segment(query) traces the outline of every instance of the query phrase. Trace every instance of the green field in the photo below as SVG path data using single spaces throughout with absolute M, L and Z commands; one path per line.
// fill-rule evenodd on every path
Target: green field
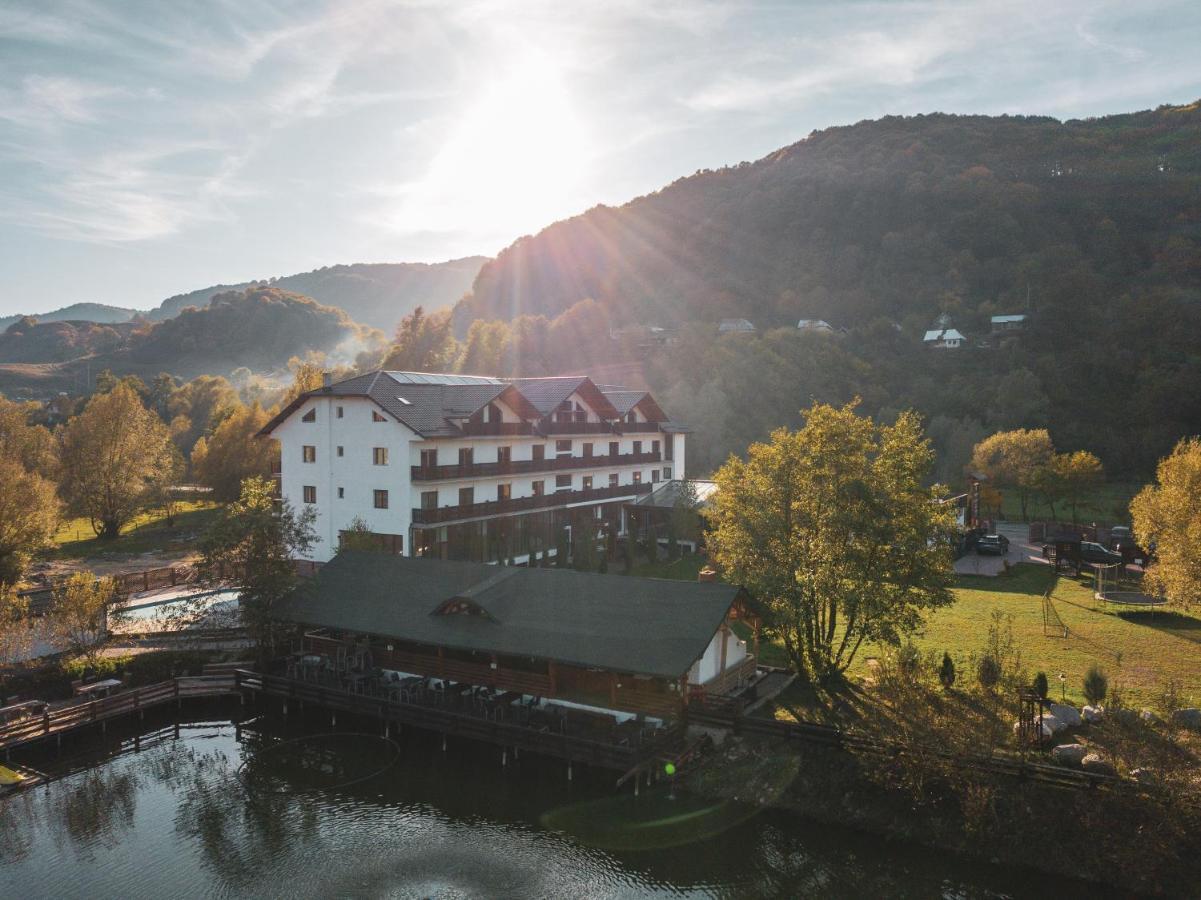
M 103 541 L 96 537 L 88 518 L 79 518 L 65 521 L 53 538 L 54 547 L 41 554 L 41 558 L 55 560 L 93 557 L 108 553 L 139 554 L 154 551 L 175 552 L 192 548 L 197 538 L 216 519 L 221 505 L 208 501 L 180 502 L 173 526 L 166 526 L 161 510 L 155 510 L 142 514 L 128 524 L 117 538 Z
M 1081 705 L 1084 701 L 1080 685 L 1089 666 L 1096 663 L 1109 675 L 1111 687 L 1120 684 L 1131 704 L 1149 705 L 1169 680 L 1179 681 L 1186 706 L 1201 705 L 1201 617 L 1168 611 L 1115 605 L 1093 600 L 1091 581 L 1056 576 L 1048 567 L 1033 564 L 1016 566 L 1009 575 L 994 577 L 962 576 L 956 581 L 954 605 L 930 614 L 923 634 L 914 636 L 914 641 L 925 653 L 949 651 L 962 678 L 971 678 L 971 656 L 984 648 L 992 614 L 996 609 L 1012 617 L 1013 634 L 1026 670 L 1047 673 L 1055 700 L 1062 694 L 1058 674 L 1064 672 L 1067 698 Z M 665 577 L 693 577 L 702 565 L 699 556 L 640 568 L 637 573 Z M 1066 640 L 1061 629 L 1050 629 L 1044 635 L 1042 595 L 1052 586 L 1052 606 L 1069 631 Z M 880 652 L 879 647 L 864 647 L 848 674 L 854 680 L 868 673 L 869 660 Z M 781 647 L 762 642 L 760 658 L 767 665 L 788 665 Z

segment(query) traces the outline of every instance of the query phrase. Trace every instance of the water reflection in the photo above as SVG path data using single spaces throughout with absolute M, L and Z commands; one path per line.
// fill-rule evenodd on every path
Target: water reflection
M 459 743 L 443 754 L 437 736 L 405 732 L 400 763 L 359 784 L 331 789 L 320 785 L 350 772 L 380 770 L 381 742 L 370 738 L 322 736 L 317 754 L 282 755 L 280 740 L 295 738 L 282 723 L 263 721 L 242 729 L 240 742 L 229 725 L 215 723 L 107 761 L 0 805 L 0 882 L 5 896 L 32 897 L 550 897 L 599 898 L 690 896 L 991 897 L 1051 891 L 1061 896 L 1083 895 L 1078 886 L 956 862 L 942 855 L 811 824 L 778 813 L 758 814 L 743 805 L 706 803 L 680 794 L 672 801 L 665 787 L 614 795 L 612 775 L 579 770 L 569 784 L 561 763 L 530 757 L 502 768 L 495 748 Z M 262 783 L 295 789 L 247 791 L 238 773 L 243 767 Z

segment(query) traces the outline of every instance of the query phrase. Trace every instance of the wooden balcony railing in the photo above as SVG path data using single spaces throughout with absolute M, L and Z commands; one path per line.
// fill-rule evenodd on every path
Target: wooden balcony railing
M 422 481 L 490 477 L 593 468 L 660 462 L 662 454 L 655 452 L 643 452 L 589 457 L 552 457 L 536 460 L 511 460 L 507 462 L 484 462 L 461 465 L 411 466 L 411 477 L 413 481 Z
M 642 483 L 575 491 L 565 491 L 503 500 L 425 509 L 417 508 L 412 510 L 413 524 L 418 526 L 440 524 L 457 520 L 508 514 L 615 498 L 635 496 L 650 492 L 655 485 L 650 483 Z
M 635 423 L 623 422 L 619 422 L 614 424 L 616 432 L 624 434 L 629 433 L 654 433 L 660 430 L 661 423 L 655 422 L 641 422 Z
M 597 434 L 610 434 L 614 432 L 614 424 L 610 422 L 576 422 L 544 421 L 538 425 L 539 432 L 545 435 L 574 435 Z
M 528 422 L 475 422 L 467 421 L 461 426 L 464 434 L 472 436 L 510 436 L 533 435 L 535 433 L 533 424 Z

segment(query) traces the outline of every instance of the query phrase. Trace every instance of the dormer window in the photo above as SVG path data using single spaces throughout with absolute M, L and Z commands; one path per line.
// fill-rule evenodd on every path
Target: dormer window
M 386 422 L 387 418 L 383 415 L 377 411 L 373 410 L 372 413 L 372 422 Z
M 307 423 L 312 423 L 316 422 L 316 408 L 314 407 L 307 411 L 302 417 L 301 421 Z
M 440 605 L 435 611 L 434 615 L 462 615 L 492 619 L 486 610 L 467 598 L 458 597 L 449 599 Z

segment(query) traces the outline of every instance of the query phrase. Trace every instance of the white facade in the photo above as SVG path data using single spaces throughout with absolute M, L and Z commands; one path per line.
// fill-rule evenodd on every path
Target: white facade
M 738 638 L 732 630 L 722 628 L 714 636 L 704 654 L 693 666 L 689 673 L 688 679 L 689 683 L 703 685 L 744 660 L 748 655 L 746 642 Z M 721 666 L 722 656 L 721 650 L 723 638 L 726 644 L 725 670 Z
M 305 558 L 317 562 L 327 561 L 338 551 L 339 533 L 360 517 L 375 534 L 401 539 L 397 551 L 414 554 L 414 510 L 450 507 L 564 492 L 627 486 L 632 490 L 598 499 L 547 501 L 552 507 L 598 506 L 638 497 L 637 485 L 651 485 L 685 477 L 685 435 L 657 430 L 620 432 L 621 425 L 647 427 L 647 417 L 637 407 L 612 430 L 577 393 L 567 399 L 588 419 L 583 428 L 606 429 L 605 433 L 425 437 L 396 419 L 369 396 L 350 396 L 314 391 L 269 432 L 279 442 L 281 455 L 280 494 L 295 510 L 314 509 L 317 542 Z M 533 471 L 508 474 L 472 474 L 430 478 L 432 466 L 459 467 L 461 450 L 471 451 L 471 466 L 497 464 L 505 447 L 510 461 Z M 501 400 L 494 400 L 504 425 L 523 421 L 516 411 Z M 454 522 L 522 516 L 523 511 L 501 515 L 454 515 Z M 612 458 L 611 448 L 623 458 L 635 453 L 652 454 L 641 461 Z M 536 446 L 542 446 L 546 467 L 534 462 Z M 580 461 L 578 466 L 560 467 L 567 458 Z M 470 499 L 460 493 L 470 488 Z

